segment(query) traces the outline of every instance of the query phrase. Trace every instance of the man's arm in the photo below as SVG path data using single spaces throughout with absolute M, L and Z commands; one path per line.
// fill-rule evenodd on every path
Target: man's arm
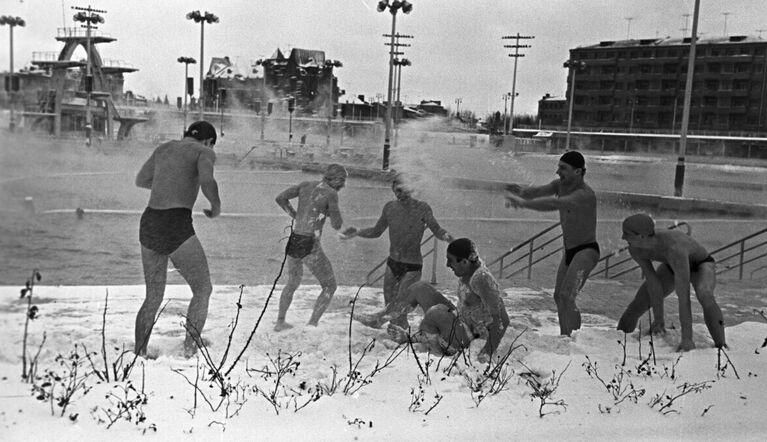
M 555 195 L 558 189 L 558 180 L 555 179 L 549 183 L 541 186 L 522 186 L 518 184 L 510 184 L 505 187 L 507 191 L 524 199 L 528 199 L 537 198 L 545 196 Z
M 215 153 L 212 149 L 206 148 L 199 153 L 197 165 L 199 183 L 203 194 L 211 204 L 210 210 L 204 210 L 205 215 L 211 218 L 217 217 L 221 211 L 221 204 L 219 196 L 218 186 L 214 176 Z
M 652 261 L 640 255 L 630 247 L 628 252 L 637 263 L 641 269 L 645 278 L 645 284 L 648 293 L 653 314 L 653 320 L 651 326 L 651 333 L 665 332 L 664 303 L 664 297 L 661 282 L 652 264 Z
M 375 238 L 380 237 L 383 233 L 388 227 L 388 219 L 386 215 L 387 209 L 387 205 L 385 205 L 379 218 L 375 225 L 373 227 L 361 229 L 357 231 L 350 236 L 358 236 L 364 238 Z
M 678 299 L 679 316 L 681 327 L 681 342 L 678 350 L 685 351 L 690 350 L 695 348 L 694 342 L 692 338 L 692 319 L 690 293 L 690 280 L 689 257 L 685 251 L 675 250 L 669 255 L 668 264 L 674 272 L 674 279 L 675 289 Z
M 328 209 L 327 214 L 330 219 L 332 228 L 338 231 L 343 226 L 343 221 L 338 203 L 338 193 L 334 190 L 329 192 L 327 198 Z
M 291 204 L 289 200 L 298 197 L 300 192 L 301 184 L 291 186 L 279 194 L 275 199 L 276 203 L 292 218 L 295 219 L 297 215 L 296 211 Z
M 143 165 L 139 171 L 136 177 L 135 182 L 136 186 L 142 188 L 151 189 L 153 181 L 154 170 L 155 162 L 155 154 L 153 153 Z
M 567 195 L 559 197 L 553 196 L 547 196 L 530 199 L 526 199 L 513 194 L 506 194 L 507 204 L 517 208 L 527 208 L 538 211 L 551 211 L 574 208 L 582 205 L 588 203 L 589 195 L 585 189 L 580 189 Z
M 488 273 L 471 279 L 470 283 L 472 291 L 478 295 L 492 319 L 490 323 L 485 325 L 488 331 L 488 337 L 485 345 L 480 354 L 485 354 L 490 357 L 495 353 L 501 341 L 510 322 L 509 318 L 502 300 L 499 296 L 497 283 L 491 280 L 492 276 Z
M 430 229 L 434 236 L 443 241 L 450 242 L 454 239 L 445 229 L 443 229 L 440 225 L 434 216 L 431 208 L 428 204 L 424 203 L 425 208 L 425 212 L 422 220 L 426 226 Z

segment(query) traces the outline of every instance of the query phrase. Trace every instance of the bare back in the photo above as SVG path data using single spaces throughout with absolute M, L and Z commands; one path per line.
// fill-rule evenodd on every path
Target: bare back
M 689 267 L 706 259 L 709 255 L 708 251 L 701 245 L 691 237 L 683 232 L 671 230 L 662 230 L 655 233 L 657 239 L 655 247 L 651 249 L 631 247 L 629 250 L 632 257 L 642 259 L 664 263 L 670 266 L 672 270 L 678 273 L 682 271 L 682 267 Z
M 212 164 L 215 160 L 215 155 L 212 150 L 193 140 L 183 139 L 168 142 L 158 146 L 141 171 L 149 167 L 152 179 L 150 198 L 148 206 L 155 209 L 182 208 L 193 209 L 200 187 L 200 180 L 199 171 L 201 162 L 208 162 Z

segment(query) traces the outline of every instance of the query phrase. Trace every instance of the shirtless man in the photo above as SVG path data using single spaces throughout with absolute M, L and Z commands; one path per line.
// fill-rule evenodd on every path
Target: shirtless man
M 192 298 L 188 307 L 184 351 L 187 356 L 193 355 L 201 341 L 200 335 L 206 322 L 209 298 L 212 290 L 208 265 L 205 254 L 192 226 L 192 210 L 200 189 L 212 207 L 203 211 L 208 218 L 215 218 L 220 214 L 221 208 L 217 182 L 214 177 L 215 154 L 213 150 L 217 137 L 215 128 L 207 121 L 197 121 L 189 126 L 182 139 L 165 143 L 156 148 L 137 174 L 136 186 L 151 190 L 148 205 L 141 218 L 139 233 L 146 290 L 146 297 L 137 315 L 135 327 L 135 354 L 146 356 L 148 343 L 156 315 L 163 299 L 169 258 L 192 290 Z
M 421 278 L 423 261 L 421 250 L 421 244 L 424 232 L 428 226 L 436 238 L 448 242 L 453 240 L 452 236 L 440 226 L 433 214 L 431 207 L 425 202 L 412 198 L 411 192 L 402 181 L 400 176 L 392 182 L 392 190 L 397 200 L 387 202 L 378 221 L 373 227 L 362 229 L 345 237 L 347 239 L 356 236 L 364 238 L 379 238 L 388 227 L 390 248 L 384 276 L 383 291 L 386 308 L 382 311 L 369 315 L 355 315 L 355 319 L 369 326 L 377 328 L 388 320 L 404 329 L 408 327 L 407 312 L 402 303 L 407 297 L 407 289 Z
M 332 266 L 321 247 L 320 239 L 325 220 L 329 216 L 332 228 L 339 230 L 343 223 L 338 204 L 338 192 L 344 187 L 348 173 L 342 165 L 331 164 L 326 168 L 322 181 L 307 181 L 290 187 L 279 194 L 274 201 L 295 221 L 286 247 L 288 280 L 281 294 L 278 317 L 274 330 L 281 331 L 292 327 L 285 319 L 295 291 L 300 285 L 303 273 L 303 265 L 307 266 L 312 273 L 320 282 L 322 290 L 316 301 L 308 324 L 315 326 L 328 306 L 337 288 L 336 282 Z M 298 206 L 296 210 L 289 201 L 298 197 Z M 348 228 L 345 233 L 353 233 L 354 228 Z
M 665 333 L 664 314 L 664 298 L 675 290 L 678 298 L 681 327 L 681 341 L 678 351 L 687 351 L 695 348 L 692 336 L 692 319 L 690 295 L 690 283 L 694 287 L 696 296 L 703 309 L 705 322 L 716 348 L 726 347 L 722 313 L 714 298 L 714 289 L 716 284 L 715 261 L 705 248 L 685 233 L 675 230 L 667 230 L 655 231 L 654 221 L 647 214 L 634 214 L 623 221 L 623 239 L 628 242 L 630 256 L 640 265 L 646 280 L 640 287 L 635 297 L 621 317 L 617 329 L 629 333 L 634 330 L 640 317 L 651 307 L 653 311 L 652 333 Z M 653 268 L 653 261 L 661 262 L 657 268 Z
M 452 354 L 459 349 L 468 347 L 471 341 L 478 338 L 487 340 L 478 357 L 480 362 L 487 362 L 495 353 L 510 322 L 502 297 L 502 292 L 492 273 L 486 268 L 479 257 L 474 242 L 467 238 L 453 240 L 447 247 L 447 265 L 459 279 L 457 294 L 459 303 L 457 307 L 431 285 L 420 281 L 411 285 L 408 291 L 408 298 L 406 302 L 414 308 L 420 305 L 425 313 L 417 334 L 410 336 L 411 341 L 425 343 L 430 351 Z M 387 331 L 394 340 L 400 342 L 407 342 L 408 335 L 406 330 L 394 324 L 390 324 Z
M 541 186 L 522 187 L 516 183 L 507 186 L 506 207 L 527 208 L 539 211 L 559 211 L 565 251 L 559 266 L 556 278 L 554 297 L 557 309 L 561 335 L 569 336 L 581 326 L 581 316 L 575 302 L 576 298 L 599 259 L 600 251 L 596 239 L 596 197 L 594 191 L 583 181 L 586 170 L 584 157 L 578 151 L 569 151 L 561 156 L 556 173 L 560 178 Z

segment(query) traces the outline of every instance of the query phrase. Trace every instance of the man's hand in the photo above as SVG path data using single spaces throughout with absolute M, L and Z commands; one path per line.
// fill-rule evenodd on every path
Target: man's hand
M 520 208 L 524 207 L 525 200 L 516 194 L 509 192 L 505 196 L 506 200 L 505 204 L 507 208 L 513 207 L 514 208 Z
M 522 186 L 518 184 L 508 184 L 504 187 L 506 191 L 516 195 L 520 194 L 522 190 Z
M 207 218 L 214 218 L 219 216 L 221 212 L 219 207 L 211 207 L 211 209 L 203 209 L 203 212 Z
M 666 333 L 665 325 L 663 321 L 660 321 L 656 320 L 651 324 L 650 329 L 650 333 L 657 335 L 659 334 L 662 335 Z
M 696 348 L 694 342 L 691 340 L 682 340 L 682 341 L 677 348 L 677 351 L 682 352 L 688 351 L 692 350 Z
M 347 240 L 352 238 L 356 236 L 358 232 L 358 229 L 354 227 L 350 226 L 339 233 L 339 238 L 343 240 Z

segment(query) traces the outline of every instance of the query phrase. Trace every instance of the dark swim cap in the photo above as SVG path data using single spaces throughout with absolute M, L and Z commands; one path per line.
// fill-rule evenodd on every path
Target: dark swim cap
M 568 151 L 560 157 L 560 161 L 561 161 L 577 169 L 578 168 L 585 169 L 585 160 L 582 154 L 577 151 Z
M 475 262 L 479 259 L 476 245 L 473 241 L 467 238 L 459 238 L 450 243 L 447 248 L 447 253 L 448 253 L 460 259 L 467 259 L 470 261 Z
M 628 217 L 623 221 L 622 227 L 624 234 L 626 233 L 646 236 L 650 236 L 654 235 L 654 220 L 648 215 L 640 212 L 639 214 L 635 214 Z
M 211 145 L 214 145 L 216 143 L 217 137 L 216 131 L 213 125 L 206 121 L 197 121 L 192 123 L 184 134 L 184 137 L 191 137 L 197 140 L 202 141 L 209 139 L 211 139 Z

